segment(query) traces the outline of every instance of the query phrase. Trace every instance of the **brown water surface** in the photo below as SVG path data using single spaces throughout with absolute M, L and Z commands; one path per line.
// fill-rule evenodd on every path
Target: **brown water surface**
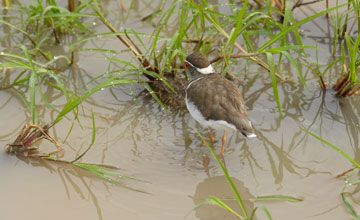
M 105 182 L 69 165 L 5 154 L 4 147 L 0 154 L 0 220 L 22 219 L 51 220 L 76 219 L 80 220 L 107 219 L 152 219 L 157 220 L 182 219 L 189 213 L 188 219 L 236 219 L 232 215 L 214 206 L 207 206 L 191 211 L 195 206 L 212 195 L 225 198 L 234 197 L 222 172 L 206 148 L 200 146 L 201 141 L 194 128 L 208 136 L 207 130 L 196 123 L 186 111 L 166 113 L 153 99 L 144 97 L 141 86 L 133 85 L 103 90 L 90 97 L 79 108 L 80 125 L 76 123 L 68 140 L 62 144 L 66 150 L 64 158 L 70 160 L 89 146 L 92 134 L 91 108 L 94 112 L 96 121 L 96 140 L 93 147 L 81 161 L 85 162 L 110 164 L 122 168 L 119 172 L 149 182 L 124 181 L 124 185 L 144 190 L 149 194 L 137 192 Z M 356 97 L 342 99 L 336 98 L 331 90 L 324 92 L 319 89 L 315 75 L 302 64 L 315 61 L 315 50 L 307 50 L 309 57 L 296 59 L 308 83 L 308 90 L 299 82 L 296 72 L 285 62 L 282 68 L 295 82 L 282 84 L 278 87 L 283 116 L 279 116 L 268 73 L 252 62 L 246 71 L 242 60 L 230 70 L 244 82 L 239 87 L 244 96 L 258 137 L 254 139 L 246 139 L 238 132 L 229 133 L 225 154 L 225 164 L 248 209 L 264 204 L 275 220 L 302 219 L 317 220 L 350 219 L 340 195 L 345 179 L 334 177 L 353 166 L 337 153 L 306 133 L 303 128 L 309 130 L 340 148 L 352 158 L 359 159 L 359 131 L 360 99 Z M 0 147 L 13 141 L 24 125 L 31 123 L 31 115 L 14 91 L 5 89 L 0 96 Z M 104 54 L 92 52 L 78 52 L 76 59 L 76 66 L 68 68 L 61 74 L 67 78 L 67 86 L 80 94 L 95 85 L 86 84 L 95 77 L 107 71 L 108 62 L 101 58 Z M 148 1 L 138 1 L 126 20 L 117 1 L 108 1 L 113 23 L 118 29 L 131 27 L 140 32 L 151 33 L 153 27 L 148 23 L 142 23 L 140 19 L 154 10 L 156 5 Z M 328 64 L 332 61 L 327 20 L 323 17 L 302 27 L 304 44 L 313 46 L 317 43 L 323 49 L 319 58 L 320 64 Z M 107 48 L 119 51 L 125 49 L 116 38 L 101 38 L 84 43 L 83 48 Z M 280 202 L 254 202 L 246 199 L 266 195 L 287 195 L 305 199 L 301 203 Z M 64 120 L 50 131 L 60 141 L 64 140 L 73 120 Z M 55 90 L 47 86 L 44 90 L 50 102 L 60 108 L 66 99 Z M 53 120 L 58 115 L 43 104 L 39 104 L 36 111 L 45 122 Z M 294 10 L 295 18 L 302 19 L 320 8 L 321 3 Z M 359 213 L 359 196 L 356 189 L 348 198 Z M 43 141 L 37 145 L 43 152 L 54 150 L 51 142 Z M 334 68 L 326 78 L 329 85 L 335 82 L 338 69 Z M 222 130 L 216 133 L 215 151 L 220 151 Z M 55 53 L 68 55 L 68 49 L 59 46 L 51 48 Z M 114 57 L 130 61 L 130 52 L 123 51 Z M 165 27 L 164 35 L 173 33 L 175 27 Z M 95 29 L 100 33 L 108 31 L 99 24 Z M 9 48 L 8 42 L 0 42 L 0 49 Z M 229 205 L 240 212 L 235 202 L 230 200 Z M 258 210 L 257 219 L 265 219 L 264 214 Z M 267 39 L 256 39 L 260 45 Z

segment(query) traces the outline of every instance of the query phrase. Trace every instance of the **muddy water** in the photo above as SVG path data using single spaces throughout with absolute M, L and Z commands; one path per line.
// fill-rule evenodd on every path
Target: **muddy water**
M 80 125 L 76 123 L 68 140 L 62 144 L 66 150 L 64 158 L 70 160 L 89 146 L 92 134 L 91 113 L 93 108 L 96 121 L 96 141 L 93 148 L 83 157 L 83 162 L 108 164 L 121 167 L 120 173 L 144 180 L 149 182 L 124 181 L 125 185 L 143 190 L 148 193 L 141 193 L 104 182 L 68 165 L 8 155 L 2 150 L 0 154 L 0 190 L 1 200 L 0 219 L 126 219 L 182 219 L 189 213 L 188 219 L 236 219 L 225 211 L 213 206 L 206 206 L 191 212 L 196 205 L 212 195 L 229 198 L 232 194 L 224 176 L 206 148 L 200 148 L 200 139 L 195 132 L 195 128 L 207 135 L 207 130 L 198 125 L 186 111 L 165 113 L 154 100 L 144 97 L 141 86 L 133 85 L 100 91 L 84 102 L 79 111 Z M 241 61 L 231 69 L 244 82 L 239 87 L 245 98 L 258 138 L 245 140 L 239 133 L 229 133 L 225 154 L 225 164 L 249 211 L 264 203 L 274 219 L 349 219 L 349 215 L 341 200 L 340 193 L 345 180 L 333 177 L 350 168 L 351 164 L 334 151 L 307 134 L 301 128 L 307 129 L 339 147 L 353 158 L 359 158 L 359 127 L 360 101 L 358 97 L 338 99 L 331 90 L 324 92 L 319 89 L 314 74 L 302 65 L 301 69 L 308 82 L 308 91 L 298 80 L 295 72 L 285 63 L 284 68 L 295 81 L 279 85 L 279 93 L 283 116 L 279 116 L 268 74 L 252 63 L 247 71 Z M 0 91 L 0 117 L 3 125 L 0 129 L 0 145 L 4 146 L 13 141 L 23 125 L 30 123 L 30 115 L 20 98 L 11 90 Z M 63 74 L 68 80 L 66 85 L 79 93 L 83 92 L 86 85 L 93 78 L 107 71 L 107 61 L 96 58 L 104 54 L 82 52 L 77 55 L 77 66 L 66 70 Z M 327 21 L 321 18 L 303 27 L 304 42 L 309 45 L 315 45 L 316 39 L 323 52 L 318 61 L 326 65 L 331 60 L 328 43 L 328 32 L 317 27 L 326 27 Z M 142 16 L 151 12 L 154 6 L 145 1 L 129 14 L 130 19 L 125 21 L 123 16 L 114 13 L 113 19 L 120 20 L 116 27 L 135 27 L 140 32 L 152 31 L 151 25 L 138 22 Z M 288 195 L 304 199 L 302 203 L 279 202 L 254 202 L 246 199 L 265 195 Z M 116 39 L 107 38 L 87 42 L 83 48 L 108 48 L 120 51 L 124 49 Z M 64 140 L 72 121 L 71 114 L 68 120 L 64 120 L 55 127 L 52 134 L 59 140 Z M 60 108 L 65 99 L 51 88 L 43 88 L 48 98 Z M 46 121 L 53 120 L 57 115 L 39 103 L 37 113 Z M 308 16 L 314 7 L 294 10 L 299 18 Z M 38 144 L 42 151 L 53 151 L 53 145 L 45 140 Z M 347 197 L 359 212 L 358 192 Z M 309 58 L 298 59 L 299 64 L 313 62 L 316 53 L 308 51 Z M 216 133 L 215 151 L 219 152 L 221 132 Z M 327 77 L 329 83 L 335 82 L 336 68 Z M 129 53 L 123 52 L 115 56 L 120 59 L 129 59 Z M 113 11 L 120 11 L 120 6 L 110 1 Z M 240 212 L 235 202 L 229 201 L 229 205 Z M 265 219 L 264 215 L 259 211 L 256 219 Z M 59 54 L 64 49 L 54 48 Z

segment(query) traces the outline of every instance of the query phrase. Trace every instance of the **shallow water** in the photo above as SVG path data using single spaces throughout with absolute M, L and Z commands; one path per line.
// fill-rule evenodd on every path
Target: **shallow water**
M 149 182 L 124 181 L 125 185 L 143 190 L 149 193 L 141 193 L 101 181 L 85 172 L 65 164 L 38 160 L 6 154 L 3 149 L 0 154 L 0 172 L 2 176 L 0 186 L 1 204 L 0 219 L 161 219 L 182 219 L 189 213 L 188 219 L 236 219 L 222 209 L 212 206 L 205 206 L 194 211 L 195 206 L 212 195 L 226 198 L 233 197 L 224 175 L 206 148 L 200 147 L 201 139 L 196 135 L 195 127 L 207 136 L 208 132 L 194 121 L 186 111 L 165 113 L 153 99 L 144 97 L 141 87 L 135 85 L 108 89 L 98 92 L 83 103 L 79 109 L 80 126 L 76 122 L 70 137 L 63 145 L 66 151 L 63 159 L 71 160 L 90 145 L 92 132 L 91 109 L 93 109 L 96 121 L 96 143 L 81 161 L 85 162 L 110 164 L 122 168 L 119 173 L 141 179 Z M 283 116 L 280 117 L 274 98 L 270 78 L 264 70 L 252 63 L 246 71 L 242 61 L 232 67 L 232 73 L 241 73 L 239 77 L 243 82 L 239 87 L 243 94 L 258 138 L 246 140 L 239 132 L 228 133 L 228 141 L 225 150 L 225 164 L 249 211 L 264 203 L 274 219 L 327 219 L 350 219 L 340 195 L 345 179 L 334 177 L 350 168 L 351 164 L 336 152 L 306 133 L 303 129 L 307 129 L 338 147 L 355 159 L 359 159 L 359 131 L 360 99 L 356 97 L 341 99 L 336 98 L 331 90 L 324 92 L 319 89 L 315 75 L 305 67 L 300 66 L 308 84 L 308 91 L 298 80 L 295 71 L 286 64 L 282 67 L 289 72 L 294 82 L 282 84 L 278 87 Z M 0 145 L 4 146 L 14 140 L 23 126 L 31 122 L 31 116 L 20 98 L 11 90 L 4 90 L 0 96 L 0 117 L 3 124 L 0 128 Z M 79 52 L 76 61 L 77 66 L 69 68 L 63 73 L 68 79 L 67 84 L 79 93 L 85 92 L 82 88 L 93 78 L 107 71 L 107 62 L 100 58 L 103 54 L 87 52 Z M 318 31 L 317 27 L 325 27 L 326 19 L 322 18 L 303 26 L 304 44 L 315 45 L 316 40 L 326 53 L 321 54 L 319 62 L 325 65 L 331 61 L 326 30 Z M 113 19 L 121 21 L 115 27 L 132 27 L 140 32 L 150 32 L 153 28 L 148 24 L 142 24 L 139 20 L 153 10 L 154 4 L 144 1 L 130 14 L 128 22 L 120 19 L 124 16 L 114 13 Z M 266 195 L 286 195 L 305 199 L 301 203 L 280 202 L 254 202 L 246 199 Z M 124 49 L 115 38 L 107 38 L 86 42 L 83 48 L 108 48 L 120 51 Z M 59 140 L 64 140 L 72 122 L 72 114 L 56 126 L 51 133 Z M 43 88 L 48 98 L 58 107 L 66 100 L 51 88 Z M 37 112 L 46 121 L 52 121 L 57 115 L 40 103 Z M 358 189 L 354 188 L 354 195 L 347 197 L 359 213 L 359 200 Z M 299 19 L 306 16 L 317 4 L 294 11 Z M 53 151 L 54 146 L 49 141 L 43 141 L 38 145 L 43 152 Z M 220 152 L 222 130 L 216 133 L 215 152 Z M 315 51 L 308 51 L 309 59 L 298 59 L 299 64 L 314 61 Z M 330 86 L 335 81 L 336 69 L 326 77 Z M 121 11 L 119 4 L 109 1 L 109 7 L 116 11 Z M 127 51 L 115 57 L 126 60 L 130 56 Z M 240 212 L 235 201 L 230 201 L 230 206 Z M 263 213 L 259 211 L 256 219 L 265 219 Z M 65 49 L 53 48 L 60 53 Z M 171 32 L 171 26 L 165 30 Z

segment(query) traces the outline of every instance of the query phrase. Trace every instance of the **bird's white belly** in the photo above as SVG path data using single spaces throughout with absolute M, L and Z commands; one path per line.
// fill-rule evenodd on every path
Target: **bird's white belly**
M 229 128 L 235 130 L 236 130 L 236 127 L 233 125 L 223 120 L 206 120 L 199 110 L 194 104 L 193 102 L 189 101 L 188 102 L 187 95 L 186 96 L 186 105 L 189 112 L 194 119 L 204 126 L 209 127 L 216 129 L 224 129 Z

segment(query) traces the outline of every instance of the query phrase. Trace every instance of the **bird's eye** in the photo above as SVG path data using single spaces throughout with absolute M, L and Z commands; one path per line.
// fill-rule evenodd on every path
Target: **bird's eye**
M 184 69 L 190 69 L 191 65 L 187 62 L 184 62 Z

